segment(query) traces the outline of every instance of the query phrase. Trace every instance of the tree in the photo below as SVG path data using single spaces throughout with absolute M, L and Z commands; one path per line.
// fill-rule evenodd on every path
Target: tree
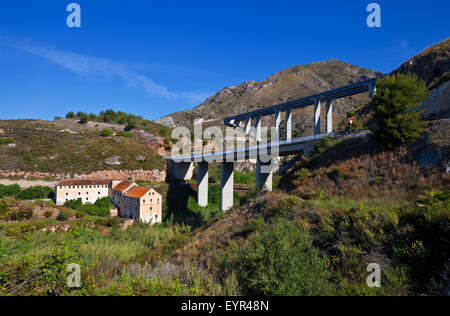
M 415 76 L 409 75 L 395 75 L 377 80 L 377 92 L 370 104 L 371 109 L 374 114 L 374 124 L 372 130 L 377 140 L 387 145 L 391 148 L 410 142 L 418 138 L 427 124 L 421 119 L 421 113 L 417 109 L 420 103 L 427 97 L 429 93 L 424 82 Z
M 69 112 L 66 114 L 66 118 L 71 119 L 75 118 L 75 116 L 74 112 Z
M 80 117 L 80 122 L 78 123 L 82 124 L 86 124 L 88 121 L 88 115 L 86 114 L 82 114 Z
M 307 231 L 296 226 L 290 222 L 282 220 L 271 227 L 266 228 L 254 239 L 249 242 L 247 248 L 238 258 L 239 279 L 248 295 L 261 296 L 286 296 L 329 295 L 333 294 L 333 286 L 329 281 L 330 273 L 326 270 L 324 259 L 320 256 L 319 252 L 312 244 L 312 239 Z

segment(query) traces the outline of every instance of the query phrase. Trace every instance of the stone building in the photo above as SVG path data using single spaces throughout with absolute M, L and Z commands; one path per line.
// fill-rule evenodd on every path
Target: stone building
M 64 180 L 57 184 L 55 188 L 55 203 L 58 205 L 64 205 L 65 202 L 72 200 L 80 200 L 83 204 L 88 203 L 94 203 L 98 200 L 109 196 L 110 186 L 111 181 L 107 180 Z
M 162 222 L 162 196 L 154 190 L 152 188 L 133 186 L 123 194 L 120 208 L 119 209 L 119 213 L 121 217 L 128 218 L 135 220 L 140 220 L 146 223 L 153 223 L 153 224 Z
M 134 181 L 96 180 L 65 180 L 56 185 L 55 189 L 56 205 L 62 205 L 69 200 L 80 200 L 83 204 L 90 203 L 94 203 L 99 199 L 109 197 L 114 205 L 118 210 L 119 217 L 128 218 L 134 220 L 140 220 L 147 223 L 162 223 L 162 196 L 152 188 L 148 187 L 138 187 Z
M 119 209 L 119 216 L 125 218 L 136 220 L 140 220 L 147 223 L 162 223 L 162 196 L 152 188 L 146 187 L 139 187 L 132 181 L 123 181 L 112 188 L 110 196 L 114 205 Z

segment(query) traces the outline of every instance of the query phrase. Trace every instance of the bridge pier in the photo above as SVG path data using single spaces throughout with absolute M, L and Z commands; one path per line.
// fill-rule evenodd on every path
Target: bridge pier
M 256 120 L 256 140 L 257 142 L 261 142 L 262 141 L 261 128 L 262 122 L 262 118 L 260 117 L 259 116 Z
M 256 173 L 256 187 L 264 191 L 271 192 L 272 192 L 273 188 L 273 173 L 271 169 L 272 167 L 272 160 L 271 158 L 269 162 L 263 162 L 259 158 L 257 162 Z
M 275 142 L 281 141 L 280 140 L 280 136 L 281 118 L 281 114 L 282 112 L 278 110 L 276 110 L 275 113 L 274 122 L 275 120 L 275 139 L 272 140 Z
M 234 162 L 223 162 L 221 166 L 221 211 L 224 212 L 229 211 L 233 206 L 234 184 Z
M 333 132 L 333 100 L 329 99 L 326 102 L 326 133 L 329 134 Z
M 197 187 L 197 201 L 200 207 L 207 207 L 208 205 L 208 193 L 209 171 L 209 166 L 207 162 L 200 162 L 198 165 Z
M 321 134 L 321 100 L 319 99 L 315 99 L 314 102 L 314 134 L 317 135 Z
M 286 113 L 286 140 L 291 140 L 292 138 L 292 114 L 291 110 L 288 110 Z

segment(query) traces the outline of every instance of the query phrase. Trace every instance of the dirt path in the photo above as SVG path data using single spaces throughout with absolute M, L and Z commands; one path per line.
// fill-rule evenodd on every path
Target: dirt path
M 53 187 L 58 183 L 56 182 L 52 182 L 40 180 L 33 181 L 29 180 L 14 180 L 4 179 L 0 179 L 0 184 L 6 185 L 10 185 L 17 184 L 22 188 L 28 188 L 34 186 L 45 186 L 54 188 Z

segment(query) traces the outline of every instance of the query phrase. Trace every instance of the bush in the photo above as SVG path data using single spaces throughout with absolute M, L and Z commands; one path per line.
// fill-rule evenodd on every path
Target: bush
M 101 199 L 100 199 L 95 202 L 95 206 L 99 207 L 108 208 L 112 208 L 113 206 L 113 205 L 110 198 L 106 197 Z
M 314 153 L 319 154 L 325 151 L 329 148 L 331 142 L 331 138 L 329 137 L 325 137 L 321 139 L 320 139 L 319 143 L 315 146 Z
M 333 288 L 329 280 L 330 274 L 325 268 L 325 261 L 320 255 L 318 250 L 312 246 L 312 239 L 306 230 L 297 227 L 291 223 L 283 220 L 273 226 L 265 229 L 255 239 L 250 241 L 246 249 L 238 259 L 239 280 L 249 296 L 299 296 L 328 295 L 333 294 Z
M 109 198 L 104 198 L 102 199 L 97 201 L 96 204 L 89 204 L 91 203 L 84 204 L 80 201 L 78 200 L 74 200 L 68 201 L 63 205 L 74 210 L 78 211 L 82 211 L 92 216 L 96 216 L 105 217 L 109 215 L 110 213 L 110 209 L 112 206 L 112 204 Z
M 68 219 L 72 217 L 72 213 L 70 211 L 66 210 L 61 210 L 58 215 L 57 218 L 58 221 L 65 221 L 70 220 Z
M 24 200 L 41 199 L 44 199 L 52 197 L 54 193 L 53 189 L 49 187 L 38 186 L 34 186 L 21 191 L 15 196 L 19 199 Z
M 134 138 L 135 138 L 135 134 L 131 132 L 119 131 L 116 135 L 119 137 Z
M 6 138 L 2 137 L 0 139 L 0 145 L 5 145 L 14 143 L 14 140 L 10 138 Z
M 262 216 L 255 219 L 251 219 L 247 224 L 247 229 L 251 232 L 257 232 L 263 230 L 264 226 L 265 228 L 265 223 L 264 216 L 263 218 Z
M 370 104 L 371 109 L 374 114 L 374 125 L 372 129 L 377 140 L 387 145 L 392 148 L 412 141 L 418 138 L 426 125 L 421 118 L 421 113 L 417 111 L 419 104 L 427 97 L 429 93 L 424 82 L 420 80 L 415 76 L 409 75 L 396 75 L 389 77 L 385 77 L 377 81 L 377 92 Z
M 248 174 L 245 174 L 240 172 L 236 170 L 234 173 L 234 177 L 235 183 L 240 184 L 254 184 L 255 182 L 254 177 Z
M 113 134 L 112 130 L 111 130 L 107 128 L 105 130 L 104 128 L 100 135 L 103 137 L 109 137 L 113 136 Z

